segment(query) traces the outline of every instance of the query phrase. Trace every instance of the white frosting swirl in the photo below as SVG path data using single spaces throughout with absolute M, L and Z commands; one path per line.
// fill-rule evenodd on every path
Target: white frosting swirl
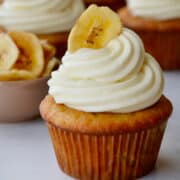
M 84 9 L 84 6 L 82 0 L 75 0 L 77 1 L 71 0 L 5 0 L 0 7 L 0 24 L 10 30 L 19 30 L 28 31 L 39 34 L 47 34 L 52 33 L 69 31 L 73 26 L 76 20 L 80 15 Z
M 72 54 L 68 51 L 62 59 L 62 64 L 58 70 L 52 73 L 52 77 L 48 83 L 50 87 L 49 92 L 54 98 L 57 103 L 61 103 L 75 109 L 90 112 L 109 112 L 122 113 L 138 111 L 148 107 L 152 105 L 158 101 L 162 94 L 163 88 L 163 79 L 162 72 L 159 65 L 149 54 L 145 53 L 142 42 L 136 34 L 130 30 L 125 29 L 121 35 L 110 42 L 104 48 L 96 50 L 93 49 L 83 48 Z
M 180 0 L 127 0 L 128 7 L 129 7 L 134 15 L 138 16 L 160 20 L 164 20 L 180 18 Z

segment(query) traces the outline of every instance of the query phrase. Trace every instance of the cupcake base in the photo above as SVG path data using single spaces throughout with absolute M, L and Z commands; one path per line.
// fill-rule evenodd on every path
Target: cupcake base
M 66 32 L 62 32 L 64 33 L 57 33 L 45 35 L 43 34 L 39 34 L 38 37 L 43 40 L 46 40 L 51 44 L 55 46 L 57 51 L 56 54 L 57 57 L 60 58 L 63 56 L 64 56 L 65 53 L 67 49 L 67 44 L 68 34 L 70 33 Z
M 154 56 L 159 63 L 163 69 L 168 70 L 176 69 L 180 69 L 180 56 L 179 58 L 180 46 L 179 44 L 180 40 L 180 19 L 165 21 L 159 21 L 147 19 L 139 17 L 133 16 L 127 7 L 120 9 L 119 12 L 121 18 L 125 26 L 129 28 L 134 30 L 141 38 L 143 40 L 146 51 Z
M 64 172 L 73 177 L 83 180 L 131 180 L 143 176 L 152 171 L 155 166 L 161 143 L 164 132 L 166 125 L 166 121 L 153 128 L 132 133 L 124 133 L 108 135 L 90 135 L 83 133 L 71 132 L 60 128 L 56 126 L 51 123 L 48 123 L 49 132 L 53 143 L 57 159 L 60 167 Z
M 162 96 L 158 102 L 153 106 L 138 112 L 122 114 L 120 113 L 90 113 L 76 110 L 68 107 L 62 104 L 56 104 L 52 96 L 47 96 L 42 102 L 40 106 L 40 110 L 42 117 L 46 120 L 49 131 L 60 168 L 66 173 L 71 176 L 83 180 L 131 180 L 145 175 L 151 171 L 154 167 L 157 159 L 161 143 L 168 119 L 172 111 L 172 106 L 169 100 Z

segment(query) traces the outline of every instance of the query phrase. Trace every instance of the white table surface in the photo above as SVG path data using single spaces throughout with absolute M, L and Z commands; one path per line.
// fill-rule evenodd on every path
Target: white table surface
M 47 129 L 44 122 L 40 119 L 29 122 L 20 123 L 14 124 L 0 124 L 0 180 L 73 180 L 64 174 L 59 170 L 50 140 Z M 172 101 L 174 106 L 174 110 L 173 114 L 170 119 L 166 133 L 164 138 L 156 168 L 152 173 L 145 177 L 140 179 L 147 180 L 180 180 L 180 72 L 166 72 L 165 75 L 166 84 L 165 89 L 165 93 Z

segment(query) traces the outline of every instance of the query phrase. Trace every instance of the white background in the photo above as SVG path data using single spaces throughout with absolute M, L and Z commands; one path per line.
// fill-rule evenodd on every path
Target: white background
M 34 121 L 14 124 L 0 124 L 0 180 L 72 180 L 61 172 L 58 167 L 48 133 L 47 129 L 44 122 L 40 119 Z M 156 169 L 152 173 L 145 177 L 140 179 L 147 180 L 180 180 L 180 72 L 165 72 L 165 94 L 170 98 L 173 103 L 174 107 L 174 111 L 169 121 L 168 127 L 164 138 L 163 143 L 160 154 Z

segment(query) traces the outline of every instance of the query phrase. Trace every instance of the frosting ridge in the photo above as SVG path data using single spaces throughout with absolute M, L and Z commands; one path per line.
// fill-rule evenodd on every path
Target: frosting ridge
M 67 52 L 62 60 L 62 64 L 58 70 L 52 73 L 52 77 L 49 81 L 49 92 L 54 98 L 57 103 L 61 103 L 75 109 L 90 112 L 103 112 L 124 113 L 137 111 L 149 107 L 158 101 L 162 94 L 163 88 L 163 79 L 162 72 L 158 64 L 151 55 L 145 52 L 142 41 L 140 39 L 134 32 L 125 28 L 124 29 L 121 35 L 110 42 L 103 48 L 97 50 L 85 48 L 80 49 L 74 53 Z

